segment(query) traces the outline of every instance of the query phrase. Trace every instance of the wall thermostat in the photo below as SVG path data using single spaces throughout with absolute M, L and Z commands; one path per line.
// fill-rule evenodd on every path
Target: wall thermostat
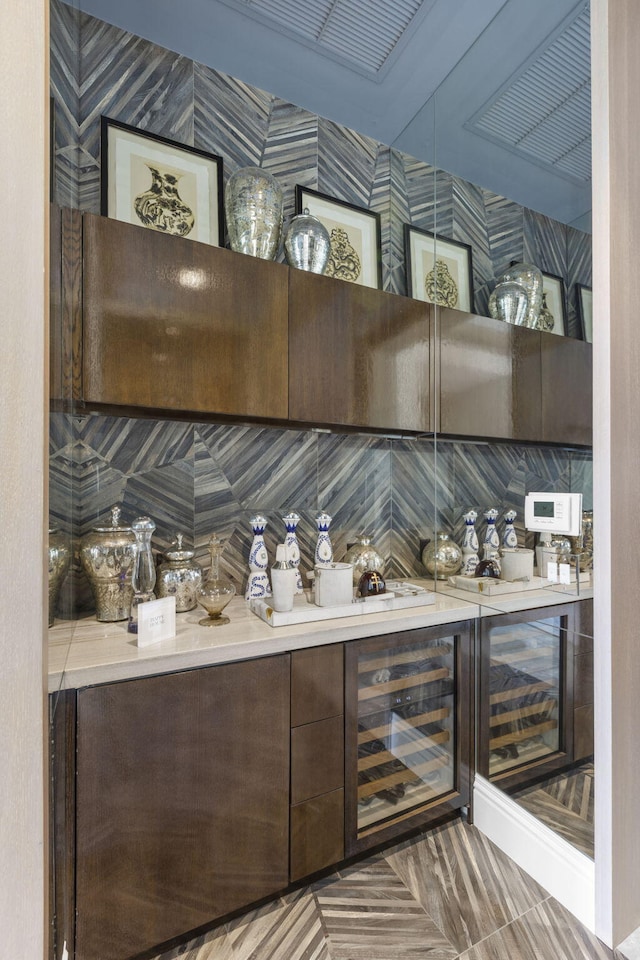
M 567 536 L 577 536 L 581 533 L 582 515 L 582 493 L 533 492 L 526 495 L 525 500 L 525 525 L 528 530 L 555 533 Z

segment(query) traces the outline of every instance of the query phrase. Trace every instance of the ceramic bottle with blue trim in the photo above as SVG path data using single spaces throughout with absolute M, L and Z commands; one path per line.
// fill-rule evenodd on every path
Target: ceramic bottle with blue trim
M 315 520 L 317 525 L 318 535 L 314 557 L 314 565 L 326 565 L 333 562 L 333 551 L 328 532 L 332 517 L 323 511 Z
M 465 522 L 465 531 L 462 546 L 462 567 L 460 571 L 461 575 L 467 577 L 473 577 L 480 558 L 478 554 L 479 544 L 475 525 L 478 515 L 476 511 L 471 509 L 462 516 Z
M 300 552 L 299 543 L 297 537 L 297 527 L 301 517 L 295 512 L 292 511 L 282 518 L 285 525 L 286 531 L 285 545 L 287 548 L 287 558 L 294 568 L 293 573 L 295 580 L 295 594 L 303 594 L 303 583 L 299 569 L 300 557 Z
M 514 522 L 517 516 L 516 510 L 509 510 L 504 514 L 505 527 L 503 533 L 502 547 L 508 549 L 514 549 L 518 547 L 518 543 L 517 534 L 514 527 Z
M 486 521 L 486 528 L 483 543 L 483 559 L 490 560 L 500 561 L 500 541 L 498 532 L 496 526 L 496 521 L 499 513 L 497 509 L 493 508 L 484 511 L 484 517 Z
M 267 523 L 267 519 L 259 514 L 250 519 L 252 530 L 254 535 L 249 556 L 249 563 L 250 573 L 245 594 L 245 600 L 256 599 L 271 596 L 271 589 L 268 574 L 268 555 L 264 539 L 264 533 Z

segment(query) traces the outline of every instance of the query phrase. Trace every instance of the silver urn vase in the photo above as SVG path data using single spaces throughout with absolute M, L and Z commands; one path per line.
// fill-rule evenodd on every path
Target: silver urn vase
M 286 232 L 284 244 L 287 260 L 291 266 L 306 271 L 319 274 L 324 274 L 331 250 L 331 244 L 329 232 L 318 218 L 310 214 L 307 207 L 303 213 L 293 217 Z
M 529 302 L 526 288 L 520 282 L 503 280 L 497 284 L 489 300 L 489 312 L 492 317 L 515 325 L 524 326 L 528 325 L 528 318 Z
M 133 596 L 132 575 L 136 554 L 136 538 L 131 527 L 120 523 L 120 507 L 114 506 L 111 510 L 111 523 L 103 526 L 97 526 L 81 540 L 80 559 L 89 580 L 95 600 L 97 620 L 105 622 L 128 620 Z
M 375 572 L 383 576 L 385 563 L 383 558 L 378 552 L 371 542 L 371 538 L 365 535 L 360 535 L 355 543 L 347 551 L 342 561 L 353 565 L 353 583 L 357 585 L 364 572 Z
M 427 571 L 434 579 L 445 580 L 459 571 L 462 565 L 462 550 L 446 533 L 439 533 L 436 539 L 429 542 L 425 547 L 422 553 L 422 561 Z
M 237 170 L 228 180 L 225 191 L 225 213 L 231 250 L 263 259 L 275 259 L 280 245 L 283 217 L 283 194 L 280 185 L 270 173 L 257 167 L 247 167 Z
M 519 283 L 527 290 L 528 306 L 526 320 L 522 325 L 534 329 L 539 329 L 539 320 L 542 307 L 543 279 L 541 271 L 534 265 L 520 262 L 513 265 L 502 276 L 501 281 L 507 281 Z
M 165 552 L 166 559 L 158 568 L 156 584 L 156 591 L 159 598 L 171 596 L 175 596 L 176 602 L 176 612 L 186 612 L 196 608 L 198 591 L 203 579 L 202 568 L 194 559 L 194 551 L 183 546 L 183 536 L 180 532 L 176 538 L 176 544 Z
M 71 551 L 69 539 L 57 528 L 49 528 L 48 541 L 48 625 L 52 626 L 54 622 L 58 595 L 69 570 L 71 561 Z

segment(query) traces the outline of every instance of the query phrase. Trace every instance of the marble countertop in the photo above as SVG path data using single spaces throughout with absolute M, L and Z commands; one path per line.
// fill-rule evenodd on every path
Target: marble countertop
M 487 598 L 438 584 L 435 602 L 428 605 L 393 611 L 374 612 L 353 618 L 341 618 L 275 627 L 270 626 L 252 612 L 243 598 L 234 598 L 226 609 L 231 623 L 217 628 L 203 627 L 198 624 L 204 612 L 199 609 L 176 616 L 176 637 L 139 649 L 135 636 L 128 633 L 126 622 L 100 623 L 93 616 L 74 621 L 58 621 L 49 630 L 49 692 L 164 673 L 285 652 L 312 646 L 341 642 L 470 619 L 496 612 L 509 612 L 581 599 L 593 592 L 581 583 L 579 599 L 574 587 L 532 589 L 505 596 Z M 416 580 L 422 586 L 434 590 L 433 582 Z

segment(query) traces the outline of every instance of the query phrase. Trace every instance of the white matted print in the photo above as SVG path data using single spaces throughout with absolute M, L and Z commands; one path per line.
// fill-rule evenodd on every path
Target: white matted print
M 593 343 L 593 317 L 592 288 L 581 284 L 576 284 L 576 291 L 578 314 L 580 324 L 582 339 L 589 343 Z
M 559 335 L 568 335 L 567 325 L 564 282 L 562 277 L 543 272 L 543 302 L 540 317 L 541 324 L 540 329 Z
M 405 224 L 405 249 L 408 295 L 419 300 L 430 302 L 468 312 L 473 312 L 472 251 L 470 245 L 448 239 Z
M 141 131 L 103 116 L 101 150 L 101 211 L 103 215 L 165 233 L 184 237 L 217 246 L 223 244 L 222 217 L 222 159 L 215 155 Z
M 377 212 L 358 207 L 297 185 L 296 190 L 296 213 L 300 214 L 305 210 L 320 220 L 329 232 L 331 240 L 331 252 L 324 275 L 375 288 L 382 287 L 380 251 L 380 217 Z

